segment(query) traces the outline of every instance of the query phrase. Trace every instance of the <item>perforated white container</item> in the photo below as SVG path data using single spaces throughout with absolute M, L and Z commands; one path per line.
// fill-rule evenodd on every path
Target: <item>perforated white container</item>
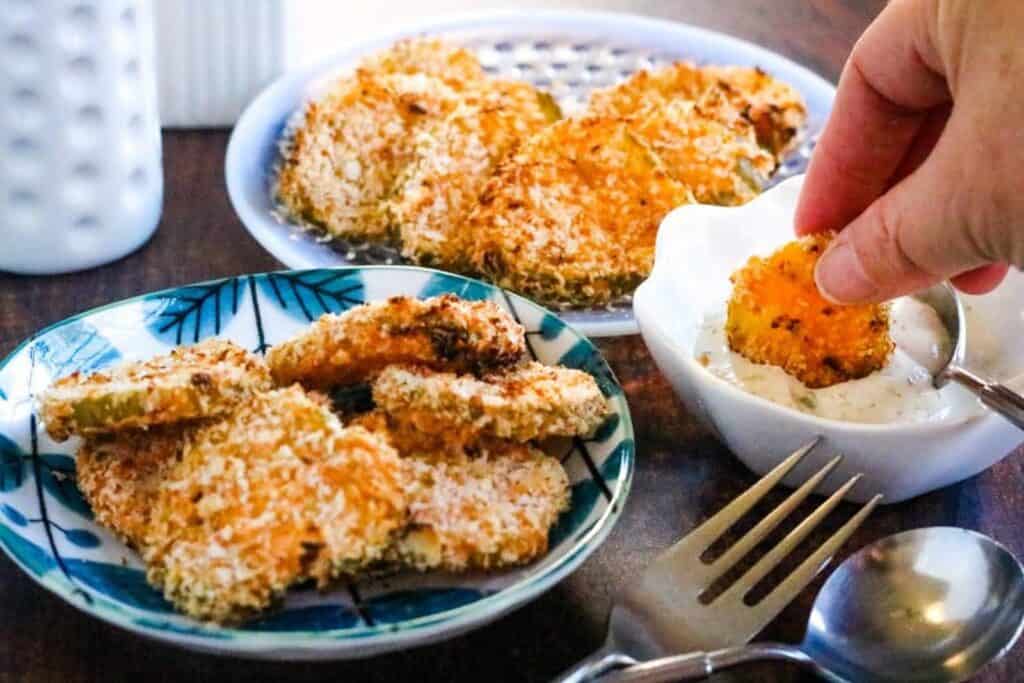
M 148 0 L 78 0 L 73 2 L 10 0 L 0 12 L 0 259 L 0 270 L 34 274 L 65 272 L 92 267 L 118 258 L 144 244 L 157 226 L 162 198 L 161 148 L 155 98 L 150 8 Z

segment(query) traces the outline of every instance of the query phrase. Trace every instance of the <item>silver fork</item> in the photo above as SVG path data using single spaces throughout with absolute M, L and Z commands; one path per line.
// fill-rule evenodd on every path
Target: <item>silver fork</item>
M 845 483 L 728 588 L 706 605 L 700 596 L 780 524 L 814 490 L 841 461 L 841 456 L 834 457 L 711 564 L 701 560 L 702 554 L 792 470 L 821 440 L 817 439 L 796 451 L 732 502 L 654 560 L 634 584 L 628 586 L 612 608 L 607 639 L 602 648 L 556 679 L 555 683 L 576 683 L 592 680 L 613 669 L 673 653 L 715 649 L 747 643 L 802 591 L 867 517 L 882 497 L 877 494 L 767 595 L 753 606 L 744 603 L 745 596 L 807 537 L 838 504 L 862 476 L 857 474 Z

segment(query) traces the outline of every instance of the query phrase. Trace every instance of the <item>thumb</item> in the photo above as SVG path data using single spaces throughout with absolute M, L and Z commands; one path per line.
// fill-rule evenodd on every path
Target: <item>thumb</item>
M 966 191 L 961 169 L 950 163 L 950 156 L 943 148 L 944 140 L 922 165 L 876 200 L 838 234 L 820 259 L 815 272 L 816 282 L 823 295 L 839 303 L 882 301 L 913 292 L 995 261 L 995 257 L 982 253 L 981 241 L 974 233 L 980 224 L 969 213 L 971 202 L 965 201 Z

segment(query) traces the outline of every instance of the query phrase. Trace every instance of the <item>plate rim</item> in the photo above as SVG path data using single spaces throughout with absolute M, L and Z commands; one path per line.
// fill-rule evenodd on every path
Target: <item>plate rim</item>
M 85 310 L 43 327 L 20 342 L 0 362 L 0 372 L 33 342 L 47 333 L 106 310 L 141 302 L 156 295 L 171 293 L 186 287 L 215 283 L 228 279 L 261 278 L 274 274 L 298 274 L 311 271 L 409 271 L 443 276 L 485 286 L 490 292 L 500 292 L 556 318 L 580 341 L 584 341 L 600 356 L 621 391 L 615 399 L 624 431 L 622 439 L 632 444 L 623 460 L 618 487 L 602 513 L 568 551 L 540 574 L 529 574 L 508 587 L 467 604 L 437 613 L 386 624 L 345 629 L 343 634 L 335 630 L 255 631 L 220 627 L 212 634 L 193 634 L 177 629 L 137 623 L 130 615 L 151 613 L 122 603 L 112 608 L 96 602 L 84 604 L 76 598 L 74 586 L 47 579 L 51 572 L 39 574 L 21 562 L 4 538 L 0 538 L 0 550 L 26 575 L 41 587 L 83 613 L 143 637 L 183 648 L 220 655 L 279 660 L 335 660 L 367 657 L 409 646 L 424 645 L 448 639 L 495 621 L 514 609 L 524 606 L 569 576 L 602 545 L 621 517 L 632 486 L 636 464 L 636 442 L 630 409 L 621 385 L 600 349 L 584 334 L 553 311 L 525 297 L 487 282 L 440 270 L 405 264 L 388 265 L 344 265 L 302 269 L 283 269 L 225 276 L 146 292 Z M 206 624 L 197 622 L 198 628 L 212 628 Z
M 683 22 L 625 12 L 595 10 L 545 9 L 527 10 L 493 9 L 450 13 L 438 18 L 403 23 L 352 42 L 312 64 L 285 71 L 259 91 L 246 105 L 231 131 L 224 160 L 225 177 L 230 204 L 249 235 L 276 259 L 293 269 L 324 267 L 359 266 L 359 264 L 338 263 L 331 266 L 312 262 L 304 255 L 288 249 L 287 242 L 296 239 L 294 227 L 273 219 L 247 202 L 243 188 L 242 156 L 243 138 L 247 137 L 260 110 L 286 90 L 299 85 L 307 85 L 330 70 L 351 62 L 357 57 L 403 37 L 426 33 L 461 30 L 500 23 L 511 24 L 518 22 L 545 23 L 553 29 L 567 30 L 585 28 L 613 31 L 617 34 L 642 32 L 713 39 L 732 49 L 750 53 L 781 63 L 829 96 L 830 107 L 835 95 L 835 85 L 808 67 L 773 50 L 748 40 L 719 31 Z M 570 315 L 573 324 L 588 337 L 609 337 L 640 334 L 631 301 L 625 318 L 606 321 L 581 321 Z M 582 309 L 579 314 L 600 313 L 599 309 Z

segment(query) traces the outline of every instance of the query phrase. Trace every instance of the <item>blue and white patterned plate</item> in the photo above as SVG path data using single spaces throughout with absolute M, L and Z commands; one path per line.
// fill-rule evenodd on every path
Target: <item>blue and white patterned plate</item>
M 33 579 L 80 609 L 131 631 L 197 650 L 267 658 L 335 659 L 361 657 L 447 638 L 485 623 L 534 598 L 570 573 L 601 544 L 620 515 L 635 467 L 633 434 L 628 407 L 616 379 L 595 346 L 559 318 L 527 300 L 484 283 L 430 270 L 408 267 L 365 267 L 278 272 L 217 280 L 149 294 L 80 314 L 46 329 L 24 342 L 0 366 L 0 546 Z M 292 591 L 281 608 L 239 628 L 222 628 L 201 623 L 176 613 L 146 582 L 139 557 L 95 522 L 74 483 L 74 442 L 53 443 L 36 420 L 33 398 L 55 379 L 77 370 L 92 371 L 126 360 L 147 358 L 180 344 L 220 335 L 257 352 L 290 337 L 325 312 L 340 312 L 358 304 L 395 295 L 431 296 L 449 292 L 471 299 L 490 299 L 511 312 L 526 327 L 530 352 L 541 362 L 578 368 L 593 374 L 614 410 L 592 439 L 567 442 L 560 454 L 572 482 L 572 504 L 552 531 L 550 552 L 529 566 L 489 575 L 411 575 L 368 580 L 324 594 L 311 589 Z
M 320 64 L 285 74 L 256 97 L 243 113 L 233 130 L 225 162 L 227 187 L 233 207 L 252 236 L 289 268 L 304 268 L 401 261 L 395 250 L 326 241 L 295 223 L 284 219 L 272 200 L 270 186 L 279 157 L 279 142 L 293 114 L 365 55 L 385 48 L 399 38 L 421 34 L 438 35 L 474 50 L 488 72 L 504 78 L 525 80 L 552 93 L 567 114 L 581 109 L 592 89 L 617 83 L 637 71 L 684 59 L 707 63 L 759 66 L 795 87 L 804 96 L 809 112 L 803 144 L 785 160 L 773 183 L 804 171 L 816 138 L 831 108 L 835 87 L 811 71 L 765 48 L 716 32 L 680 23 L 618 13 L 571 10 L 486 11 L 445 17 L 376 36 L 354 45 L 339 46 L 339 53 Z M 604 308 L 569 309 L 560 313 L 564 319 L 589 337 L 634 334 L 638 332 L 630 300 Z

